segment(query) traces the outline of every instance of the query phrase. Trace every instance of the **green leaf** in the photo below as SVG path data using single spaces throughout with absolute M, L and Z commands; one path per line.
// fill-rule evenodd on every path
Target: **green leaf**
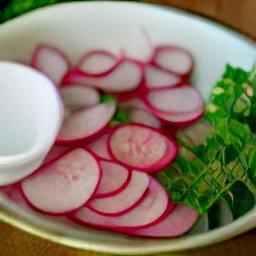
M 243 191 L 248 190 L 251 196 L 245 207 L 246 211 L 251 207 L 252 198 L 256 199 L 256 146 L 255 121 L 256 117 L 255 112 L 255 99 L 256 85 L 250 72 L 234 68 L 228 65 L 223 76 L 212 89 L 211 101 L 207 104 L 204 119 L 208 120 L 211 125 L 212 131 L 203 142 L 198 145 L 197 131 L 195 130 L 193 135 L 193 127 L 188 131 L 179 132 L 178 139 L 182 146 L 179 157 L 169 166 L 157 175 L 161 183 L 166 187 L 174 202 L 179 203 L 183 203 L 197 209 L 199 213 L 203 214 L 209 210 L 214 205 L 228 194 L 237 197 L 237 189 L 235 184 L 243 184 Z

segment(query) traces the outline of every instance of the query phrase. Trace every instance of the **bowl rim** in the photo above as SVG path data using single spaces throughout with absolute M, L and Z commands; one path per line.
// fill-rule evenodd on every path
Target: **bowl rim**
M 0 221 L 10 225 L 21 230 L 49 241 L 58 243 L 67 246 L 80 249 L 105 253 L 109 253 L 121 255 L 143 255 L 159 253 L 171 253 L 194 249 L 218 243 L 239 235 L 256 227 L 256 208 L 253 208 L 251 211 L 229 224 L 219 228 L 203 233 L 191 236 L 187 236 L 176 238 L 172 238 L 172 240 L 167 243 L 158 245 L 158 246 L 147 244 L 147 246 L 133 247 L 121 245 L 111 245 L 88 241 L 83 240 L 83 239 L 66 237 L 66 236 L 59 233 L 54 233 L 38 227 L 36 225 L 24 222 L 15 217 L 11 216 L 6 212 L 0 210 Z M 143 239 L 142 237 L 137 239 Z
M 6 211 L 0 209 L 0 220 L 14 227 L 47 240 L 71 247 L 79 249 L 108 253 L 123 255 L 143 255 L 157 253 L 175 252 L 198 248 L 217 243 L 226 240 L 250 230 L 256 227 L 256 208 L 253 209 L 240 218 L 225 226 L 203 233 L 191 236 L 174 238 L 166 244 L 153 245 L 147 244 L 143 247 L 126 247 L 122 245 L 114 245 L 102 244 L 77 238 L 71 238 L 56 232 L 54 233 L 38 227 L 34 224 L 31 224 L 21 220 L 17 217 L 11 215 Z M 155 3 L 129 2 L 123 2 L 119 1 L 113 2 L 109 1 L 99 2 L 85 2 L 75 1 L 77 2 L 60 3 L 49 6 L 42 7 L 20 16 L 14 18 L 0 25 L 3 26 L 13 22 L 17 22 L 17 20 L 26 18 L 26 16 L 33 15 L 37 12 L 41 12 L 51 8 L 60 8 L 66 5 L 99 5 L 107 3 L 113 5 L 136 5 L 149 6 L 152 8 L 161 9 L 198 19 L 203 22 L 214 25 L 228 33 L 237 37 L 245 41 L 252 46 L 255 47 L 256 43 L 251 37 L 233 28 L 228 27 L 227 25 L 203 15 L 193 12 L 188 11 L 175 7 L 159 5 Z

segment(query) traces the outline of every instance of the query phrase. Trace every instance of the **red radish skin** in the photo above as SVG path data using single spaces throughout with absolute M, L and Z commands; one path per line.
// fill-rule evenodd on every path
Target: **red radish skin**
M 182 82 L 182 80 L 180 76 L 172 73 L 153 66 L 151 65 L 146 65 L 144 69 L 145 82 L 145 86 L 149 89 L 167 88 L 177 86 Z
M 168 113 L 155 110 L 152 110 L 152 111 L 155 115 L 156 116 L 165 122 L 173 125 L 178 128 L 185 128 L 191 125 L 203 115 L 204 109 L 203 107 L 193 112 L 185 113 Z
M 60 93 L 62 97 L 64 104 L 65 108 L 83 108 L 92 106 L 98 104 L 100 100 L 100 95 L 98 91 L 94 88 L 85 86 L 77 85 L 71 85 L 67 86 L 63 86 L 60 90 Z
M 151 112 L 147 111 L 137 108 L 130 108 L 127 110 L 129 118 L 132 123 L 137 123 L 142 124 L 155 128 L 159 128 L 161 127 L 161 123 L 159 119 L 152 114 Z
M 151 91 L 146 95 L 145 99 L 145 103 L 152 108 L 163 112 L 177 114 L 187 113 L 196 111 L 203 108 L 203 101 L 198 89 L 190 85 L 186 85 L 176 88 L 170 88 L 158 90 Z
M 196 222 L 199 216 L 196 210 L 192 208 L 188 207 L 184 205 L 179 205 L 175 207 L 175 208 L 167 217 L 160 222 L 152 226 L 145 228 L 135 230 L 127 232 L 129 233 L 129 234 L 138 236 L 147 237 L 157 237 L 161 238 L 168 237 L 177 237 L 182 235 L 189 231 L 194 225 Z
M 92 142 L 87 145 L 86 146 L 90 149 L 99 157 L 107 160 L 111 160 L 112 159 L 109 153 L 107 145 L 108 144 L 109 134 L 104 134 Z
M 95 212 L 87 207 L 84 207 L 80 209 L 73 214 L 72 219 L 77 222 L 104 229 L 123 232 L 130 230 L 137 229 L 141 227 L 147 227 L 159 222 L 165 217 L 168 209 L 168 214 L 173 210 L 174 206 L 170 201 L 168 196 L 166 192 L 159 182 L 152 177 L 150 177 L 150 181 L 148 189 L 148 192 L 142 201 L 135 207 L 126 213 L 122 215 L 116 216 L 105 216 Z
M 193 66 L 193 60 L 192 56 L 188 51 L 183 48 L 175 46 L 163 45 L 155 48 L 151 59 L 151 63 L 156 66 L 167 71 L 175 73 L 179 75 L 186 76 L 186 77 L 191 73 Z
M 128 125 L 121 125 L 116 127 L 110 136 L 108 144 L 108 148 L 111 156 L 122 164 L 129 168 L 133 168 L 141 171 L 150 172 L 154 172 L 163 168 L 171 162 L 175 157 L 177 153 L 178 149 L 177 145 L 175 141 L 168 138 L 162 134 L 157 130 L 151 127 L 140 124 L 130 124 Z
M 67 86 L 71 84 L 82 85 L 83 87 L 83 85 L 87 86 L 88 85 L 84 84 L 84 80 L 86 76 L 83 72 L 76 68 L 75 69 L 71 69 L 66 72 L 61 82 L 61 86 L 63 87 Z
M 121 95 L 119 98 L 119 106 L 122 108 L 137 108 L 146 111 L 150 112 L 152 111 L 150 107 L 139 97 L 135 97 L 127 99 Z
M 52 161 L 52 160 L 66 152 L 70 151 L 72 148 L 72 146 L 66 145 L 53 145 L 51 149 L 46 156 L 43 162 L 44 164 L 49 162 Z
M 131 174 L 131 178 L 129 182 L 125 188 L 118 193 L 108 197 L 92 199 L 87 205 L 89 208 L 98 213 L 104 215 L 114 216 L 118 216 L 123 214 L 129 211 L 137 205 L 143 197 L 148 187 L 149 183 L 149 176 L 145 173 L 133 170 Z
M 70 111 L 64 119 L 62 126 L 60 130 L 57 138 L 56 143 L 63 144 L 70 144 L 88 139 L 98 135 L 102 132 L 107 125 L 111 119 L 115 111 L 115 104 L 100 104 L 92 107 L 79 110 Z
M 0 194 L 3 194 L 9 199 L 16 204 L 22 207 L 23 208 L 28 208 L 29 206 L 26 199 L 24 198 L 20 189 L 19 183 L 15 183 L 15 184 L 3 186 L 0 186 Z
M 30 208 L 30 206 L 26 199 L 24 197 L 19 184 L 15 184 L 11 190 L 7 193 L 6 193 L 9 199 L 18 205 L 23 208 Z
M 103 50 L 94 50 L 89 52 L 82 57 L 77 67 L 80 70 L 86 75 L 89 76 L 100 76 L 105 75 L 112 71 L 118 64 L 119 60 L 113 53 Z
M 65 55 L 58 49 L 54 47 L 48 45 L 42 44 L 36 50 L 32 58 L 31 65 L 31 66 L 45 74 L 49 79 L 50 79 L 58 86 L 69 68 L 69 63 Z
M 71 83 L 81 84 L 94 87 L 109 93 L 121 93 L 130 92 L 136 90 L 140 86 L 142 79 L 142 69 L 140 65 L 136 61 L 128 59 L 124 59 L 118 63 L 113 70 L 104 75 L 98 76 L 92 76 L 86 75 L 81 71 L 77 69 L 68 72 L 63 79 L 62 84 L 65 85 Z
M 44 165 L 34 173 L 26 178 L 21 183 L 21 187 L 25 197 L 34 208 L 42 212 L 54 215 L 61 215 L 75 210 L 82 206 L 90 199 L 97 188 L 101 177 L 101 169 L 97 160 L 92 153 L 82 148 L 77 148 L 62 155 L 48 164 Z
M 100 164 L 102 171 L 102 176 L 98 187 L 94 195 L 95 198 L 99 198 L 116 195 L 118 193 L 125 189 L 126 187 L 129 183 L 131 176 L 131 172 L 126 168 L 112 161 L 108 161 L 102 160 L 101 159 Z

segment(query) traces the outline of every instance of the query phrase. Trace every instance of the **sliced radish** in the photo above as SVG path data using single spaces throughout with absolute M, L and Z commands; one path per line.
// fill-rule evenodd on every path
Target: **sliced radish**
M 77 69 L 71 69 L 67 71 L 62 80 L 61 83 L 62 87 L 67 86 L 71 84 L 82 85 L 87 85 L 83 83 L 86 76 L 83 72 L 76 68 Z
M 36 50 L 32 58 L 31 65 L 31 66 L 40 71 L 43 73 L 57 85 L 60 83 L 63 77 L 66 73 L 69 67 L 69 65 L 68 61 L 66 57 L 59 49 L 52 47 L 48 45 L 40 45 Z
M 95 87 L 104 91 L 111 93 L 121 93 L 128 92 L 132 91 L 136 89 L 140 86 L 142 79 L 142 70 L 140 65 L 135 61 L 127 59 L 123 59 L 122 61 L 118 62 L 118 65 L 112 70 L 105 75 L 97 76 L 91 76 L 87 75 L 81 71 L 76 69 L 77 70 L 72 70 L 67 73 L 63 79 L 62 83 L 63 85 L 71 83 L 81 84 Z
M 102 131 L 106 126 L 111 119 L 115 111 L 115 104 L 100 104 L 95 106 L 94 106 L 80 110 L 76 110 L 70 111 L 64 119 L 63 123 L 57 138 L 57 143 L 71 143 L 77 141 L 79 141 L 90 138 L 96 135 Z
M 193 226 L 196 222 L 199 216 L 196 210 L 192 208 L 188 207 L 184 205 L 179 205 L 175 207 L 175 208 L 165 219 L 158 223 L 152 226 L 145 228 L 129 231 L 129 234 L 140 236 L 149 237 L 175 237 L 180 236 L 189 231 Z
M 181 77 L 177 75 L 151 65 L 146 65 L 144 70 L 145 82 L 145 86 L 150 89 L 161 88 L 172 87 L 176 86 L 182 81 Z
M 152 225 L 162 220 L 165 216 L 165 214 L 171 212 L 175 206 L 170 202 L 168 195 L 162 186 L 151 176 L 147 194 L 143 200 L 134 208 L 126 213 L 122 215 L 116 216 L 105 216 L 95 212 L 87 207 L 83 207 L 74 213 L 74 217 L 78 222 L 87 224 L 92 226 L 99 227 L 111 230 L 125 231 L 138 228 Z
M 107 197 L 94 199 L 89 202 L 88 207 L 97 212 L 103 215 L 120 215 L 128 211 L 136 205 L 143 196 L 148 187 L 149 183 L 149 176 L 145 173 L 133 170 L 131 174 L 131 178 L 128 184 L 123 190 L 116 194 Z
M 87 145 L 88 148 L 92 150 L 95 154 L 101 158 L 105 159 L 110 160 L 112 159 L 109 153 L 107 145 L 108 143 L 109 134 L 104 134 L 92 142 Z
M 22 181 L 21 186 L 25 196 L 32 206 L 41 211 L 52 214 L 61 214 L 72 211 L 80 207 L 88 201 L 96 189 L 98 185 L 101 175 L 101 169 L 95 157 L 88 151 L 82 148 L 77 148 L 61 156 L 54 161 L 41 167 L 38 171 Z
M 20 188 L 21 187 L 17 185 L 19 184 L 15 184 L 11 190 L 7 193 L 6 193 L 9 199 L 10 199 L 18 205 L 24 208 L 29 208 L 29 204 L 25 198 L 24 197 L 22 192 Z
M 71 146 L 67 145 L 53 145 L 51 149 L 46 156 L 44 160 L 44 164 L 51 161 L 52 160 L 66 152 L 70 151 L 72 148 Z
M 154 111 L 153 109 L 153 113 L 158 117 L 164 121 L 175 125 L 178 127 L 184 128 L 194 122 L 202 116 L 204 110 L 203 107 L 195 111 L 187 113 L 169 113 L 158 111 Z
M 147 126 L 139 124 L 130 124 L 128 125 L 121 125 L 114 130 L 110 137 L 109 142 L 109 147 L 110 155 L 118 161 L 127 166 L 143 171 L 154 171 L 158 170 L 162 168 L 173 160 L 177 153 L 177 146 L 175 142 L 162 135 L 159 131 Z
M 99 103 L 100 99 L 100 95 L 98 91 L 95 88 L 78 85 L 68 85 L 70 86 L 65 86 L 60 89 L 60 93 L 61 93 L 64 104 L 67 108 L 83 108 L 95 105 Z
M 203 108 L 203 101 L 201 96 L 199 92 L 195 87 L 189 85 L 185 85 L 180 87 L 174 88 L 170 88 L 159 90 L 150 91 L 146 96 L 146 102 L 153 108 L 164 112 L 177 114 L 180 113 L 187 113 L 196 111 Z
M 182 48 L 174 46 L 170 46 L 166 45 L 167 46 L 159 46 L 155 48 L 152 58 L 151 62 L 155 65 L 161 68 L 174 73 L 181 75 L 187 75 L 191 72 L 193 64 L 193 59 L 190 53 L 186 50 Z
M 151 112 L 151 108 L 145 104 L 145 102 L 139 97 L 134 97 L 127 99 L 126 99 L 121 95 L 119 98 L 120 102 L 119 100 L 119 106 L 122 108 L 128 108 L 132 107 L 141 109 L 146 111 Z M 120 99 L 121 96 L 121 101 Z
M 86 56 L 83 56 L 78 65 L 78 69 L 79 69 L 84 73 L 88 75 L 95 75 L 99 76 L 104 75 L 111 71 L 116 66 L 118 61 L 116 56 L 110 52 L 103 50 L 94 50 L 84 55 Z
M 161 123 L 158 118 L 154 116 L 151 112 L 147 111 L 137 108 L 130 108 L 126 111 L 128 111 L 128 115 L 131 122 L 143 124 L 148 126 L 156 128 L 160 128 L 161 127 Z
M 94 197 L 104 197 L 114 195 L 121 191 L 128 184 L 130 176 L 130 171 L 126 168 L 112 161 L 108 161 L 100 160 L 100 165 L 102 169 L 102 176 L 98 187 L 94 195 Z

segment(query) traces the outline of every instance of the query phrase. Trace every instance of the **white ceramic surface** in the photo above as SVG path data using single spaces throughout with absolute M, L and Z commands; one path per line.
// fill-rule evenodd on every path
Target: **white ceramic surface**
M 1 61 L 0 64 L 0 159 L 0 185 L 6 185 L 15 182 L 33 172 L 37 167 L 41 165 L 42 161 L 54 142 L 62 122 L 63 112 L 63 108 L 62 103 L 53 83 L 43 75 L 35 70 L 24 65 L 10 62 Z
M 73 64 L 77 63 L 80 56 L 86 51 L 97 48 L 109 50 L 115 53 L 125 52 L 128 56 L 145 59 L 149 56 L 152 47 L 159 44 L 176 44 L 187 48 L 193 55 L 195 59 L 195 64 L 192 81 L 201 91 L 206 101 L 212 86 L 222 73 L 227 63 L 247 69 L 251 68 L 256 59 L 256 50 L 254 42 L 239 34 L 208 20 L 175 9 L 143 4 L 124 2 L 88 2 L 63 4 L 35 11 L 6 23 L 0 27 L 1 40 L 0 45 L 0 59 L 21 61 L 28 64 L 34 50 L 39 43 L 47 43 L 55 46 L 64 51 Z M 202 234 L 172 239 L 142 239 L 114 233 L 96 230 L 72 224 L 61 218 L 52 218 L 41 215 L 28 209 L 22 209 L 0 194 L 1 205 L 0 218 L 22 229 L 50 240 L 78 248 L 129 255 L 152 254 L 159 252 L 170 252 L 203 246 L 221 241 L 242 233 L 256 226 L 256 213 L 255 209 L 232 223 L 221 228 Z

